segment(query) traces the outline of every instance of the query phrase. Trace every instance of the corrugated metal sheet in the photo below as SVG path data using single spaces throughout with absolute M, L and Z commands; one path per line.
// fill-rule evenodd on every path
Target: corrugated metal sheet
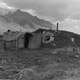
M 30 40 L 29 44 L 29 48 L 33 48 L 32 49 L 36 48 L 40 48 L 41 42 L 41 33 L 37 33 L 39 34 L 34 34 L 32 38 Z
M 12 32 L 5 32 L 3 36 L 3 40 L 8 41 L 15 40 L 20 36 L 25 33 L 19 32 L 14 32 L 10 31 Z

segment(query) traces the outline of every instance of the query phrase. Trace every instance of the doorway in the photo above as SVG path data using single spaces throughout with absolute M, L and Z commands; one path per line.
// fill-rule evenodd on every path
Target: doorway
M 24 38 L 24 47 L 27 48 L 28 48 L 29 43 L 30 39 L 32 36 L 32 34 L 30 33 L 25 33 Z

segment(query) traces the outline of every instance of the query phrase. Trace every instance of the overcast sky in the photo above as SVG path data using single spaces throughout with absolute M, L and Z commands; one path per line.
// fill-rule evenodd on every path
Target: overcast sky
M 54 23 L 56 21 L 60 21 L 60 28 L 63 29 L 64 29 L 75 32 L 80 34 L 80 0 L 0 0 L 0 7 L 12 9 L 17 8 L 24 9 L 24 10 L 29 12 L 33 14 L 34 15 L 36 15 L 49 19 Z

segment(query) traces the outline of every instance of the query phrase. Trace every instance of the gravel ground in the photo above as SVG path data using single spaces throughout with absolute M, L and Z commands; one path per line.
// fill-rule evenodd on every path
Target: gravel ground
M 8 51 L 5 52 L 6 54 L 9 53 L 8 55 L 11 54 L 9 55 L 14 55 L 12 56 L 18 58 L 15 60 L 15 64 L 9 64 L 7 68 L 3 65 L 4 69 L 0 69 L 3 71 L 0 72 L 0 76 L 1 80 L 7 80 L 5 79 L 14 80 L 16 79 L 17 80 L 80 80 L 80 54 L 75 54 L 68 52 L 65 53 L 64 51 L 60 51 L 59 53 L 59 50 L 57 54 L 57 51 L 55 55 L 53 51 L 53 50 L 48 51 L 50 50 L 45 51 L 47 50 L 41 51 L 42 50 L 37 51 L 39 50 L 35 51 L 34 49 L 34 51 L 30 51 L 30 52 L 25 50 L 24 52 L 24 49 L 21 53 L 21 51 L 17 52 L 14 52 L 12 53 Z M 18 53 L 20 54 L 17 54 Z

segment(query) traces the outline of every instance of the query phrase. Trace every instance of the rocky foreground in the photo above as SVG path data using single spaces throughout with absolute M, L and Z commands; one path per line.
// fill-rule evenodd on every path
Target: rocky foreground
M 12 53 L 16 54 L 14 56 L 18 57 L 15 61 L 15 62 L 11 64 L 12 63 L 6 64 L 2 64 L 0 67 L 0 79 L 3 80 L 80 80 L 80 55 L 79 53 L 75 53 L 63 51 L 59 51 L 55 53 L 54 54 L 54 50 L 46 50 L 42 51 L 42 50 L 37 51 L 33 50 L 34 51 L 21 51 L 17 52 L 20 53 L 18 54 L 14 52 Z M 7 53 L 9 53 L 9 51 L 4 52 Z M 22 54 L 23 52 L 23 55 L 20 54 Z

